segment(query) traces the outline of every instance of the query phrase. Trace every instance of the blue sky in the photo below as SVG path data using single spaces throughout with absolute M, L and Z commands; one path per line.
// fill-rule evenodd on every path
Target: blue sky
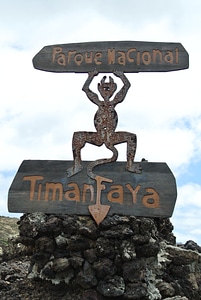
M 136 156 L 136 160 L 140 160 L 143 156 L 151 162 L 166 162 L 177 179 L 178 196 L 174 213 L 171 219 L 178 242 L 184 242 L 191 239 L 201 245 L 201 105 L 200 101 L 201 93 L 200 75 L 201 63 L 200 53 L 201 43 L 200 37 L 201 21 L 201 0 L 188 1 L 176 0 L 162 1 L 108 0 L 106 4 L 99 0 L 89 1 L 78 0 L 73 2 L 66 0 L 49 1 L 41 0 L 30 1 L 18 0 L 0 1 L 0 64 L 1 80 L 0 97 L 1 101 L 0 120 L 0 215 L 15 216 L 7 212 L 7 197 L 8 189 L 19 166 L 24 159 L 72 159 L 71 140 L 74 131 L 85 130 L 94 130 L 93 119 L 96 108 L 87 99 L 81 89 L 87 74 L 57 74 L 38 71 L 33 68 L 32 59 L 43 46 L 55 44 L 81 42 L 123 40 L 165 42 L 180 42 L 189 53 L 190 65 L 188 70 L 164 73 L 150 73 L 128 74 L 128 78 L 131 83 L 131 87 L 124 103 L 117 108 L 119 119 L 118 129 L 137 133 L 138 145 Z M 110 158 L 111 153 L 103 147 L 98 149 L 88 145 L 83 150 L 82 159 L 87 160 L 101 158 L 107 154 Z M 119 160 L 125 160 L 125 145 L 119 145 Z

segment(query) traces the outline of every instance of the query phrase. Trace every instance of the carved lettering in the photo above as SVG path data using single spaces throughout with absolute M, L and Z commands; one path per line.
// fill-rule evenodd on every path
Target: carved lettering
M 93 54 L 92 50 L 90 53 L 88 52 L 85 53 L 85 62 L 90 64 L 91 63 L 92 63 Z
M 74 50 L 72 51 L 68 51 L 68 61 L 67 59 L 68 63 L 68 65 L 71 61 L 71 57 L 76 54 L 76 51 Z
M 167 51 L 167 52 L 164 56 L 164 60 L 165 62 L 173 64 L 173 55 L 172 51 Z
M 62 48 L 60 47 L 54 47 L 53 50 L 52 60 L 53 64 L 55 61 L 60 65 L 61 65 L 65 66 L 66 64 L 66 57 L 64 53 L 62 53 Z
M 122 204 L 123 204 L 123 186 L 121 185 L 112 185 L 111 188 L 112 190 L 108 192 L 107 197 L 107 199 L 111 202 L 116 202 Z
M 68 190 L 64 190 L 63 184 L 59 182 L 44 182 L 44 177 L 39 175 L 34 175 L 32 176 L 24 176 L 23 181 L 30 181 L 29 198 L 30 202 L 34 200 L 41 201 L 63 201 L 63 200 L 80 202 L 81 200 L 83 203 L 90 202 L 95 202 L 95 190 L 93 185 L 88 184 L 84 183 L 82 187 L 75 182 L 67 183 Z M 139 204 L 138 193 L 141 187 L 142 186 L 138 184 L 135 188 L 128 182 L 125 186 L 119 184 L 108 186 L 104 197 L 110 202 L 121 204 L 124 204 L 124 188 L 126 188 L 131 192 L 130 196 L 132 200 L 132 204 Z M 150 188 L 145 188 L 146 194 L 142 198 L 142 205 L 148 208 L 156 208 L 160 207 L 160 200 L 158 192 L 154 188 L 148 187 Z M 96 184 L 96 199 L 100 204 L 101 196 L 101 191 L 106 189 L 106 185 L 102 183 L 104 181 L 108 183 L 112 183 L 114 181 L 112 179 L 99 176 L 95 176 Z
M 108 64 L 111 65 L 109 64 L 114 64 L 115 62 L 115 49 L 114 48 L 112 49 L 108 49 Z
M 46 183 L 45 190 L 45 197 L 44 197 L 47 202 L 47 200 L 51 200 L 50 198 L 52 198 L 52 200 L 57 200 L 56 199 L 57 194 L 58 196 L 58 200 L 61 201 L 63 196 L 63 187 L 61 183 Z
M 149 65 L 151 62 L 151 55 L 149 51 L 144 51 L 142 54 L 142 61 L 145 65 Z
M 175 48 L 173 51 L 169 50 L 163 51 L 158 49 L 154 49 L 142 51 L 137 50 L 137 48 L 129 48 L 127 51 L 117 50 L 114 48 L 109 48 L 104 51 L 84 51 L 68 50 L 66 54 L 61 47 L 53 47 L 52 54 L 52 63 L 57 63 L 58 65 L 65 66 L 68 64 L 74 64 L 79 67 L 84 64 L 92 64 L 99 65 L 103 64 L 103 62 L 109 65 L 116 64 L 126 66 L 126 64 L 135 64 L 139 66 L 141 64 L 145 65 L 166 63 L 171 64 L 179 64 L 179 48 Z
M 96 65 L 98 65 L 102 64 L 102 61 L 100 60 L 102 57 L 102 52 L 96 52 L 94 57 L 94 61 Z
M 78 186 L 77 183 L 70 183 L 69 182 L 68 187 L 70 187 L 74 188 L 65 192 L 65 196 L 64 194 L 66 200 L 70 200 L 79 202 L 80 200 L 80 191 Z
M 175 50 L 175 60 L 176 64 L 179 64 L 179 50 L 177 47 Z
M 158 208 L 159 206 L 159 196 L 156 190 L 152 188 L 147 188 L 145 189 L 148 194 L 149 195 L 145 195 L 142 199 L 142 201 L 143 205 L 149 208 Z
M 121 51 L 118 51 L 118 56 L 119 54 L 117 61 L 118 59 L 118 63 L 121 65 L 125 65 L 126 63 L 126 57 L 125 52 Z
M 131 193 L 133 198 L 133 203 L 136 203 L 137 201 L 137 194 L 141 186 L 139 185 L 137 185 L 135 189 L 132 188 L 130 184 L 126 184 L 126 186 Z
M 42 186 L 41 182 L 38 186 L 38 191 L 37 200 L 40 201 L 41 200 Z
M 74 56 L 74 60 L 76 64 L 80 66 L 82 64 L 83 60 L 84 59 L 82 54 L 80 53 L 78 53 Z
M 86 200 L 86 194 L 87 190 L 89 190 L 91 195 L 90 199 L 91 203 L 94 199 L 94 190 L 93 186 L 88 184 L 84 184 L 83 187 L 83 194 L 82 201 L 85 202 Z
M 152 58 L 154 63 L 159 62 L 161 65 L 162 61 L 162 52 L 161 51 L 157 49 L 153 49 L 153 53 Z
M 96 176 L 95 179 L 97 183 L 97 203 L 100 204 L 101 192 L 103 189 L 104 191 L 106 187 L 103 183 L 102 185 L 102 181 L 108 182 L 110 183 L 114 181 L 111 179 L 99 176 Z
M 45 178 L 42 176 L 35 175 L 33 176 L 24 176 L 23 179 L 24 180 L 30 181 L 30 195 L 29 199 L 32 200 L 34 199 L 35 190 L 36 186 L 36 182 L 39 180 L 43 180 Z
M 140 52 L 138 50 L 137 55 L 137 65 L 139 66 L 141 61 L 140 56 Z
M 131 53 L 134 52 L 136 52 L 136 48 L 132 48 L 128 50 L 127 53 L 127 59 L 129 63 L 131 63 L 135 61 L 133 57 L 131 57 Z

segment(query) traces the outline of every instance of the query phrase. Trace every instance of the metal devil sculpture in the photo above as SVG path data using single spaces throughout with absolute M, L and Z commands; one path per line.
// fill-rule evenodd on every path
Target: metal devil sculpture
M 113 152 L 112 158 L 103 158 L 90 163 L 87 167 L 87 172 L 88 176 L 97 181 L 97 189 L 96 204 L 88 207 L 91 214 L 98 225 L 106 216 L 111 206 L 101 204 L 101 188 L 105 188 L 105 186 L 101 184 L 102 181 L 113 182 L 113 180 L 99 176 L 93 172 L 93 168 L 99 165 L 114 162 L 118 159 L 118 151 L 114 146 L 118 144 L 126 142 L 127 144 L 127 160 L 126 169 L 131 172 L 137 173 L 141 173 L 141 169 L 138 163 L 134 165 L 134 160 L 137 144 L 137 139 L 136 134 L 121 131 L 115 132 L 118 121 L 118 116 L 115 109 L 116 105 L 124 100 L 128 90 L 130 87 L 130 83 L 124 73 L 118 70 L 112 73 L 123 81 L 123 86 L 119 92 L 118 91 L 112 100 L 111 99 L 117 89 L 117 85 L 111 76 L 109 76 L 109 82 L 106 82 L 106 76 L 103 77 L 100 83 L 98 83 L 98 90 L 103 99 L 104 100 L 100 100 L 97 94 L 92 91 L 89 87 L 95 75 L 98 75 L 98 71 L 94 70 L 88 74 L 88 77 L 83 87 L 83 89 L 90 101 L 97 105 L 98 109 L 94 117 L 94 124 L 97 132 L 92 132 L 80 131 L 73 134 L 72 146 L 74 161 L 74 166 L 73 166 L 67 170 L 67 177 L 71 177 L 81 171 L 83 168 L 81 160 L 81 149 L 84 147 L 85 143 L 89 143 L 98 146 L 104 145 Z
M 119 71 L 115 71 L 114 75 L 122 79 L 123 85 L 120 91 L 116 94 L 112 100 L 111 99 L 117 89 L 117 85 L 114 81 L 112 77 L 109 76 L 109 82 L 106 82 L 106 76 L 103 77 L 100 83 L 98 83 L 98 90 L 104 100 L 100 100 L 97 94 L 90 90 L 89 86 L 95 76 L 98 75 L 98 71 L 94 71 L 89 73 L 88 77 L 83 87 L 83 89 L 90 101 L 97 105 L 98 109 L 94 117 L 94 124 L 97 132 L 92 132 L 80 131 L 74 133 L 72 144 L 74 160 L 74 166 L 67 170 L 67 176 L 69 177 L 79 172 L 83 169 L 81 162 L 81 149 L 84 147 L 85 143 L 89 143 L 98 146 L 104 145 L 113 152 L 113 156 L 108 159 L 100 159 L 95 161 L 88 165 L 87 169 L 87 173 L 91 178 L 95 178 L 97 176 L 92 171 L 95 166 L 116 161 L 118 156 L 118 151 L 114 146 L 118 144 L 126 142 L 127 144 L 127 162 L 126 169 L 131 172 L 138 173 L 142 172 L 137 165 L 134 165 L 134 160 L 137 144 L 137 139 L 136 134 L 122 131 L 115 132 L 116 126 L 117 128 L 118 118 L 117 113 L 115 109 L 116 105 L 124 100 L 130 85 L 130 83 L 124 73 Z

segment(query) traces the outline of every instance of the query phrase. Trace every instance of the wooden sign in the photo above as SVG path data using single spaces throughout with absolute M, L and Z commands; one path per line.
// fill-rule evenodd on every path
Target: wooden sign
M 145 42 L 133 41 L 109 41 L 107 42 L 92 42 L 82 43 L 64 44 L 45 46 L 33 59 L 33 64 L 36 69 L 53 72 L 88 72 L 95 69 L 99 72 L 112 72 L 116 70 L 124 72 L 150 72 L 173 71 L 189 68 L 189 58 L 188 54 L 184 48 L 180 43 Z
M 25 213 L 40 212 L 62 214 L 92 215 L 96 220 L 96 216 L 100 217 L 97 223 L 101 222 L 107 214 L 118 214 L 151 217 L 171 217 L 176 200 L 177 192 L 175 178 L 166 163 L 157 163 L 141 162 L 142 173 L 138 174 L 129 172 L 125 169 L 125 162 L 115 162 L 95 167 L 95 171 L 97 175 L 95 179 L 91 179 L 86 173 L 87 165 L 91 162 L 83 161 L 83 170 L 70 178 L 66 177 L 66 170 L 73 165 L 73 161 L 33 160 L 26 160 L 22 162 L 9 190 L 8 199 L 8 208 L 9 212 Z

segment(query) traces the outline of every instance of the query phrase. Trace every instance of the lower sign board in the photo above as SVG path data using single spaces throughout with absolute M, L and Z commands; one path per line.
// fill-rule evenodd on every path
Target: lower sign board
M 83 170 L 70 178 L 66 177 L 66 170 L 73 165 L 73 161 L 41 160 L 25 160 L 22 163 L 10 187 L 8 197 L 8 210 L 11 212 L 25 213 L 40 212 L 60 214 L 66 214 L 89 215 L 96 211 L 98 214 L 102 211 L 109 215 L 116 214 L 152 217 L 171 217 L 175 205 L 177 193 L 175 178 L 166 163 L 141 162 L 142 172 L 139 174 L 128 172 L 125 168 L 125 162 L 115 162 L 94 167 L 97 175 L 95 179 L 91 179 L 86 173 L 87 165 L 91 162 L 83 161 Z

